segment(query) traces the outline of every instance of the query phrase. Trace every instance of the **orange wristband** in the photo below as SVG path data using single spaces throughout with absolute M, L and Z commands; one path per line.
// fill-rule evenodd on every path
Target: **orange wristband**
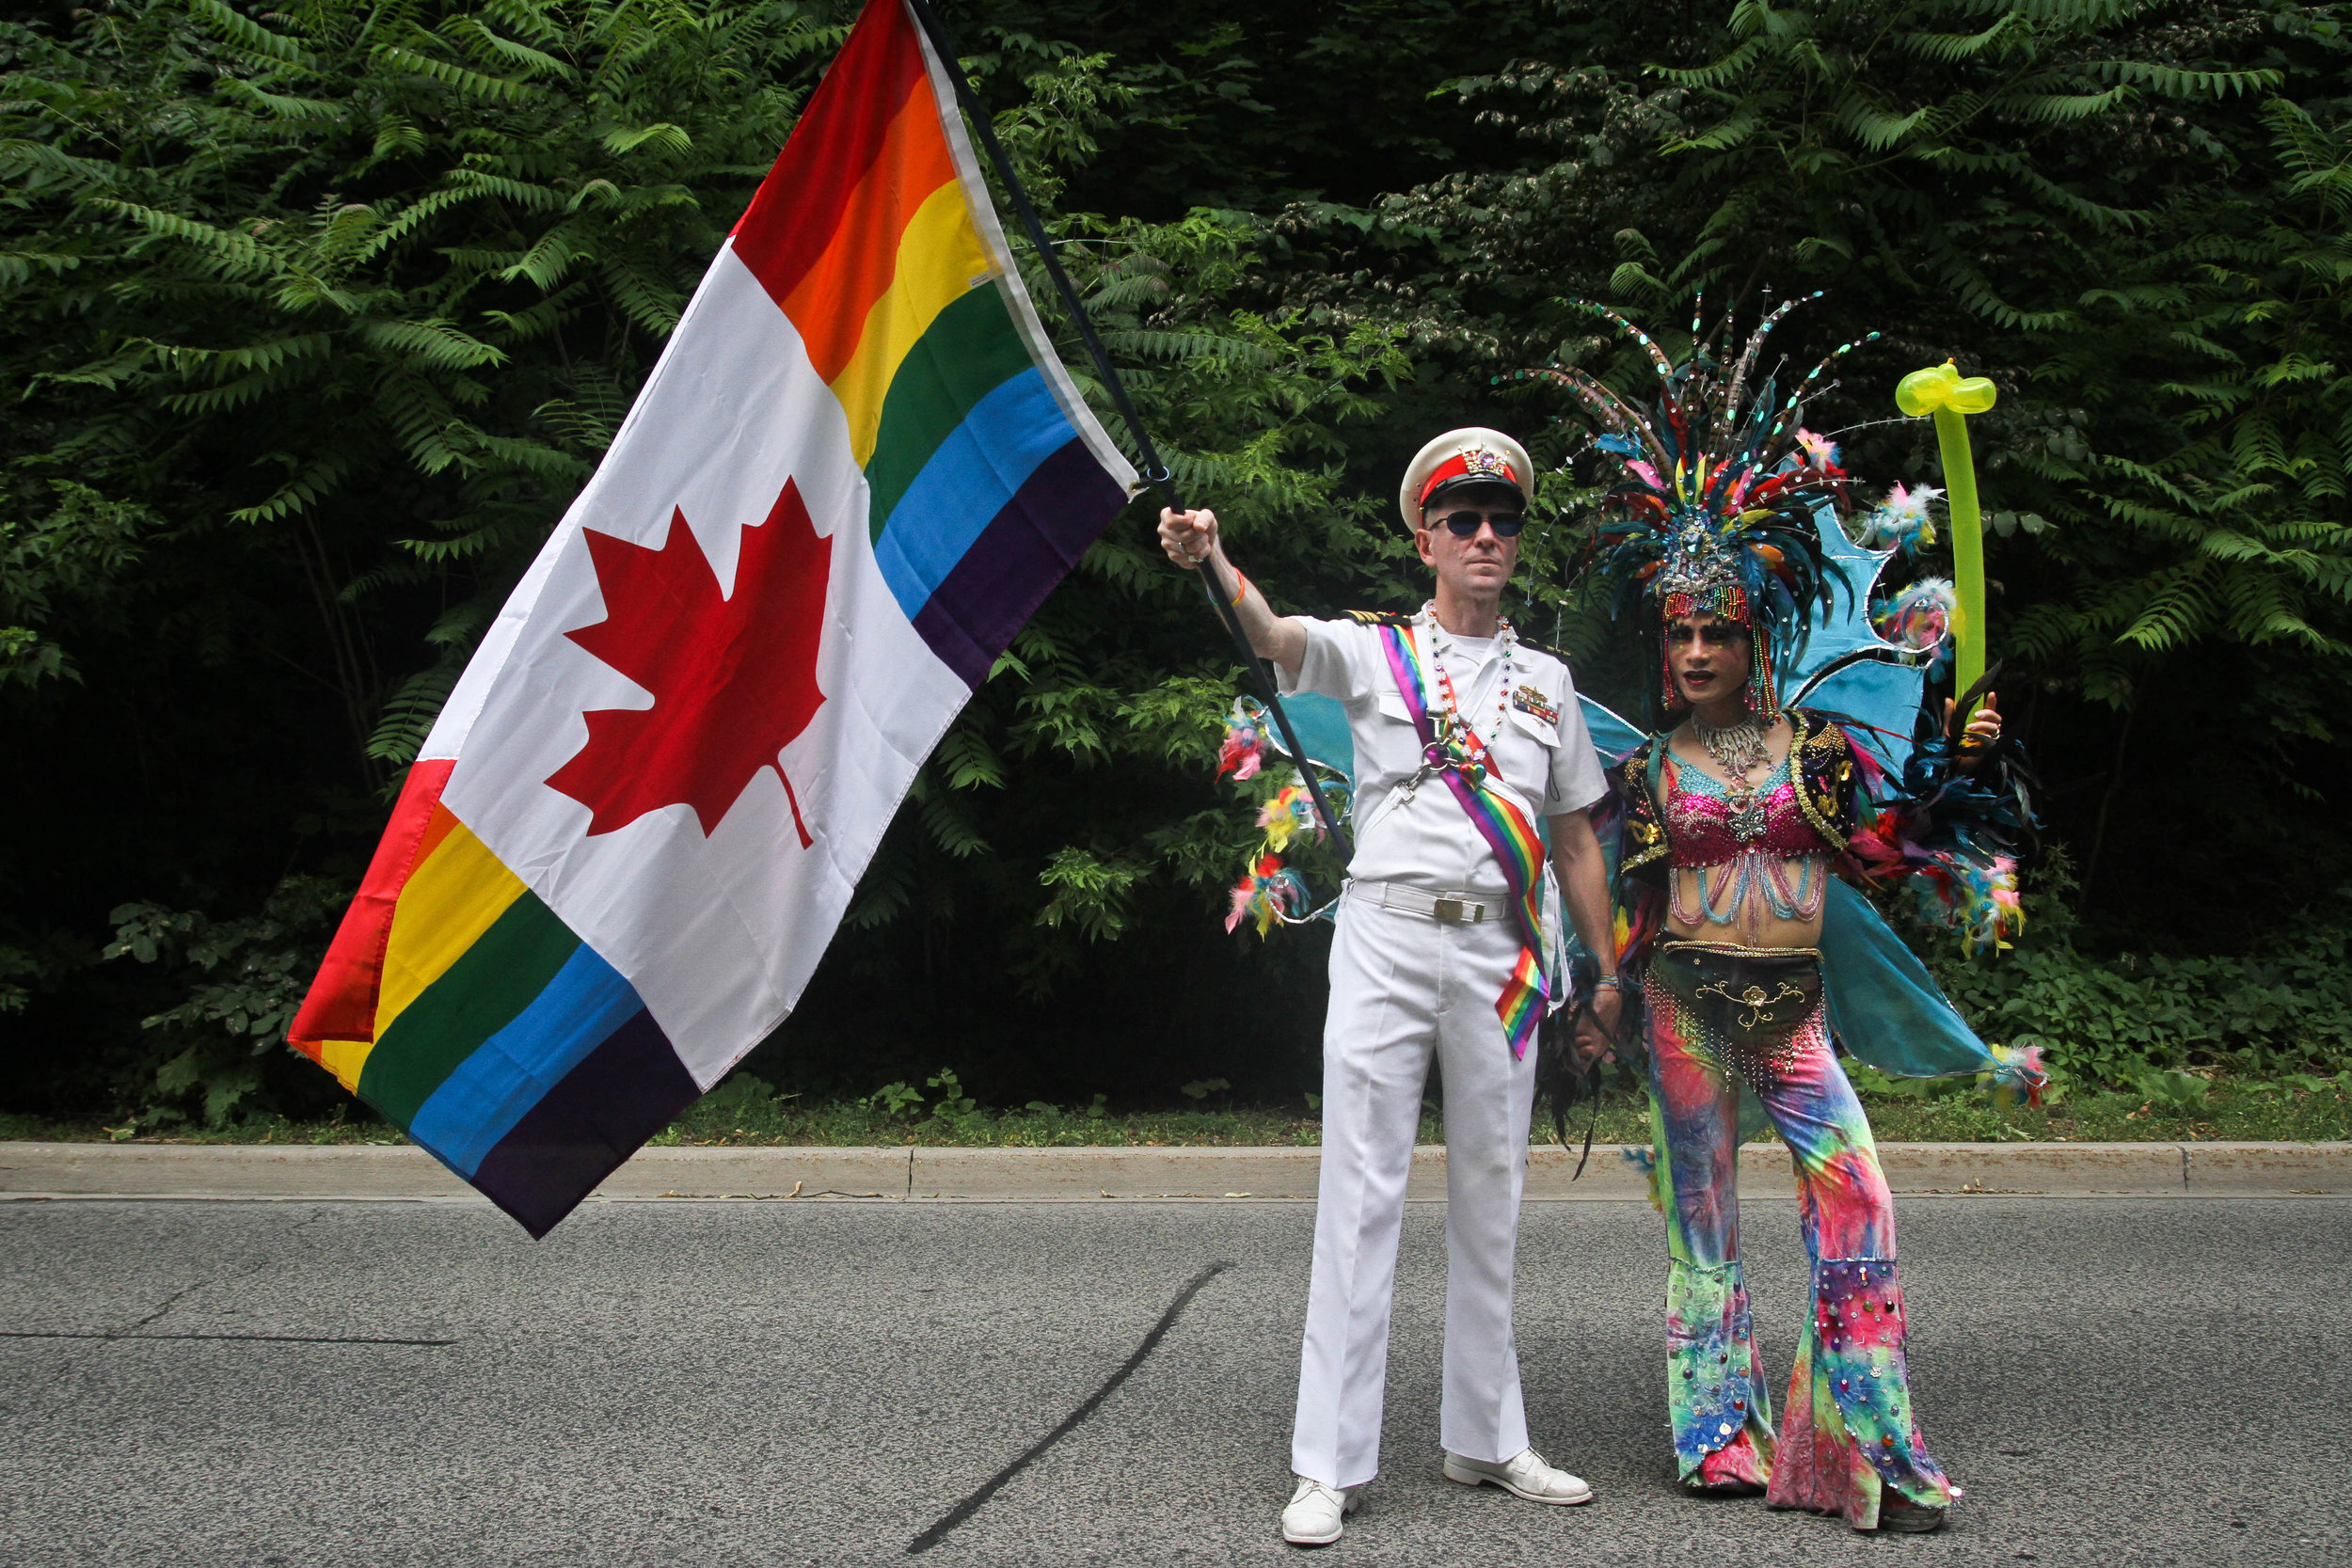
M 1234 573 L 1237 584 L 1236 591 L 1230 604 L 1236 609 L 1246 596 L 1249 585 L 1246 576 L 1236 569 Z

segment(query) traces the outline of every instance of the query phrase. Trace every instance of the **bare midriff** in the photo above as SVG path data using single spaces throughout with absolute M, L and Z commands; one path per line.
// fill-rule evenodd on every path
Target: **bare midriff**
M 1761 947 L 1816 947 L 1820 942 L 1823 922 L 1820 911 L 1807 918 L 1784 918 L 1772 912 L 1763 895 L 1751 889 L 1734 919 L 1726 925 L 1703 920 L 1686 923 L 1669 916 L 1666 927 L 1672 939 Z M 1677 867 L 1671 871 L 1686 907 L 1697 902 L 1699 871 Z M 1826 856 L 1780 862 L 1792 884 L 1807 861 L 1814 879 L 1826 875 Z

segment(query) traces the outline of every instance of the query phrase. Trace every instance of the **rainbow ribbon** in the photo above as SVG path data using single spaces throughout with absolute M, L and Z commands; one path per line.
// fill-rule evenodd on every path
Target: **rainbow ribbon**
M 1551 980 L 1544 966 L 1541 907 L 1543 844 L 1526 812 L 1490 787 L 1491 764 L 1465 752 L 1455 736 L 1439 736 L 1427 708 L 1425 675 L 1417 644 L 1406 628 L 1384 625 L 1380 629 L 1390 667 L 1423 745 L 1424 763 L 1440 773 L 1474 826 L 1495 852 L 1512 896 L 1522 934 L 1521 951 L 1495 1006 L 1516 1059 L 1523 1058 L 1551 993 Z

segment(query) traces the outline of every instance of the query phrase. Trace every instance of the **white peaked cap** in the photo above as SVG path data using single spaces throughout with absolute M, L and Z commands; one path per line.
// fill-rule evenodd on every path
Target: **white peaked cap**
M 1408 465 L 1399 490 L 1399 511 L 1407 529 L 1421 528 L 1423 519 L 1421 497 L 1433 481 L 1455 477 L 1475 478 L 1515 484 L 1530 507 L 1534 504 L 1533 467 L 1525 449 L 1512 437 L 1491 429 L 1470 427 L 1448 432 L 1426 443 Z

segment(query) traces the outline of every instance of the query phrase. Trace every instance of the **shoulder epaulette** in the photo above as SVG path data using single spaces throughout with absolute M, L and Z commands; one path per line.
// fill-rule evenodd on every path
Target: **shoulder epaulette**
M 1823 713 L 1806 708 L 1792 708 L 1787 711 L 1796 730 L 1791 748 L 1796 780 L 1795 800 L 1803 816 L 1834 850 L 1843 851 L 1859 825 L 1855 763 L 1851 755 L 1851 744 L 1843 727 Z
M 1565 651 L 1534 639 L 1521 636 L 1516 638 L 1518 645 L 1552 657 L 1565 666 L 1571 664 L 1570 657 Z
M 1850 749 L 1850 739 L 1842 725 L 1823 713 L 1808 708 L 1798 707 L 1787 710 L 1798 729 L 1797 743 L 1811 749 L 1832 752 L 1844 751 Z M 1808 734 L 1804 727 L 1809 724 L 1811 728 Z
M 1360 625 L 1404 626 L 1411 625 L 1415 618 L 1412 614 L 1401 612 L 1358 610 L 1350 610 L 1343 612 L 1350 619 Z

